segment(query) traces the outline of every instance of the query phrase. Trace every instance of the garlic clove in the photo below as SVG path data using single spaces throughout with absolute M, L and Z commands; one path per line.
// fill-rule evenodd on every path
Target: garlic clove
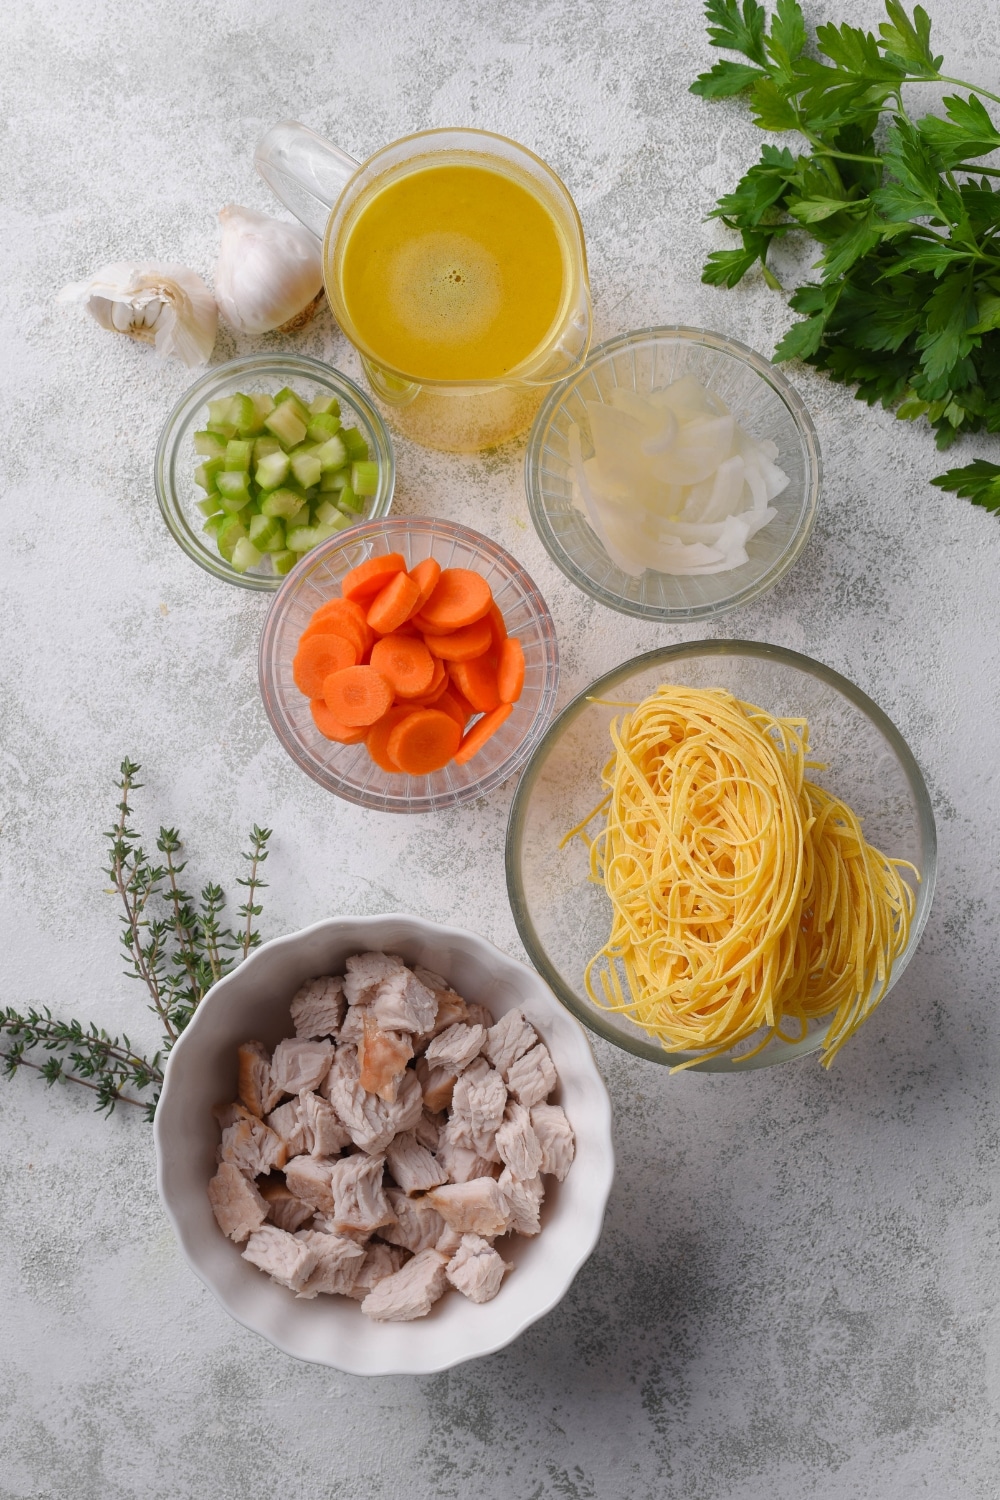
M 154 345 L 160 357 L 178 356 L 189 367 L 207 363 L 214 345 L 219 318 L 214 298 L 202 278 L 189 268 L 173 264 L 120 262 L 101 267 L 90 280 L 68 285 L 58 295 L 59 302 L 80 302 L 102 327 Z
M 254 335 L 272 331 L 291 331 L 309 320 L 321 301 L 323 286 L 322 256 L 318 240 L 301 225 L 288 223 L 231 203 L 218 213 L 222 229 L 219 257 L 215 273 L 215 295 L 224 319 L 239 333 Z

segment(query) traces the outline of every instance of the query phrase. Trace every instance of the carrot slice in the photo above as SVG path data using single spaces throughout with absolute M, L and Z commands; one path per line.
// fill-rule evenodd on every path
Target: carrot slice
M 397 695 L 407 698 L 419 696 L 429 690 L 435 674 L 435 661 L 428 649 L 418 638 L 391 633 L 377 641 L 372 648 L 370 665 L 384 677 Z
M 419 693 L 412 696 L 412 706 L 424 706 L 428 703 L 434 701 L 439 694 L 447 688 L 449 680 L 445 664 L 437 658 L 432 658 L 433 664 L 433 675 L 427 686 Z M 404 693 L 397 688 L 397 699 L 401 701 L 411 701 L 411 695 Z
M 330 710 L 342 723 L 353 726 L 371 726 L 391 707 L 393 696 L 392 688 L 383 676 L 370 666 L 351 666 L 330 674 L 323 682 L 323 696 Z
M 426 602 L 437 585 L 442 571 L 439 563 L 432 557 L 428 557 L 409 570 L 409 575 L 420 589 L 420 595 L 414 609 L 414 613 L 418 612 Z
M 338 597 L 327 601 L 314 612 L 300 639 L 319 633 L 337 634 L 352 642 L 356 648 L 356 658 L 359 662 L 370 650 L 375 636 L 367 623 L 364 611 L 355 603 Z
M 369 558 L 347 573 L 341 583 L 341 591 L 344 598 L 362 603 L 369 603 L 395 573 L 405 572 L 406 566 L 405 558 L 399 553 L 388 553 Z
M 301 639 L 292 664 L 293 679 L 300 691 L 310 698 L 322 697 L 324 679 L 330 674 L 355 665 L 357 654 L 352 643 L 335 634 L 318 633 L 310 637 Z
M 466 661 L 482 655 L 490 649 L 493 639 L 489 619 L 485 618 L 469 626 L 462 627 L 445 635 L 436 635 L 428 634 L 425 638 L 427 649 L 434 655 L 448 661 Z
M 492 599 L 492 593 L 488 584 L 482 576 L 468 569 L 449 568 L 443 570 L 435 588 L 419 612 L 422 619 L 431 630 L 454 630 L 474 623 L 488 614 Z
M 523 649 L 517 637 L 509 637 L 503 643 L 500 653 L 497 674 L 497 685 L 501 702 L 512 704 L 518 700 L 522 692 L 525 675 L 525 665 Z
M 486 742 L 501 726 L 513 712 L 513 705 L 509 703 L 501 703 L 498 707 L 478 720 L 463 738 L 459 749 L 454 758 L 457 764 L 463 765 L 476 755 Z
M 491 605 L 487 618 L 490 620 L 494 648 L 498 656 L 504 642 L 508 636 L 502 613 L 495 600 Z
M 387 754 L 405 773 L 413 775 L 426 775 L 442 768 L 452 759 L 461 742 L 461 731 L 454 718 L 433 708 L 426 708 L 410 713 L 392 730 L 387 743 Z
M 477 711 L 467 700 L 453 679 L 449 679 L 448 693 L 455 701 L 464 714 L 463 728 L 470 718 L 474 717 Z
M 463 732 L 473 712 L 468 705 L 459 701 L 459 696 L 453 688 L 445 688 L 436 700 L 434 705 L 438 710 L 446 713 L 453 717 Z
M 383 635 L 391 633 L 406 622 L 419 595 L 418 585 L 405 573 L 397 573 L 375 597 L 367 612 L 367 622 L 372 629 Z
M 450 676 L 474 711 L 488 713 L 496 709 L 500 702 L 498 689 L 496 668 L 486 655 L 467 662 L 454 662 L 449 664 Z
M 348 745 L 360 742 L 366 735 L 365 727 L 348 726 L 344 724 L 333 715 L 322 698 L 313 698 L 310 703 L 312 716 L 318 730 L 328 739 Z
M 369 754 L 379 767 L 390 773 L 400 774 L 400 767 L 389 757 L 387 745 L 391 734 L 398 724 L 413 711 L 409 706 L 393 706 L 376 723 L 370 726 L 365 735 L 365 744 Z

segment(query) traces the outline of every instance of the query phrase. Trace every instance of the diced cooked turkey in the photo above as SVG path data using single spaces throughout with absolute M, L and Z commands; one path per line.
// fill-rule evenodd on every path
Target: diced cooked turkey
M 349 1006 L 370 1003 L 380 985 L 404 969 L 403 961 L 400 957 L 379 952 L 369 952 L 348 957 L 346 961 L 346 972 L 344 980 L 344 992 Z
M 262 1119 L 275 1107 L 281 1096 L 281 1090 L 274 1085 L 271 1074 L 270 1054 L 260 1041 L 250 1041 L 241 1045 L 237 1050 L 238 1078 L 237 1092 L 239 1099 L 253 1114 Z
M 508 1227 L 509 1213 L 507 1198 L 494 1178 L 482 1177 L 460 1184 L 450 1184 L 434 1189 L 427 1195 L 427 1199 L 447 1223 L 463 1233 L 474 1233 L 490 1237 L 503 1234 Z
M 396 1222 L 385 1226 L 379 1231 L 381 1237 L 389 1242 L 403 1247 L 414 1253 L 436 1246 L 445 1228 L 444 1222 L 435 1209 L 423 1197 L 410 1198 L 401 1188 L 388 1188 L 386 1195 L 396 1217 Z
M 541 1173 L 551 1173 L 560 1181 L 564 1180 L 574 1159 L 575 1143 L 573 1130 L 563 1109 L 559 1105 L 537 1104 L 530 1109 L 531 1122 L 542 1151 Z
M 477 1002 L 467 1002 L 465 1021 L 471 1025 L 482 1025 L 486 1031 L 494 1024 L 495 1018 L 492 1012 L 485 1006 Z
M 450 1259 L 458 1248 L 463 1237 L 461 1232 L 445 1224 L 441 1234 L 435 1246 L 440 1252 Z
M 291 1016 L 297 1037 L 314 1040 L 337 1036 L 345 1007 L 343 978 L 338 976 L 322 976 L 310 980 L 301 986 L 291 1002 Z
M 453 1183 L 464 1183 L 480 1177 L 495 1177 L 499 1175 L 500 1165 L 498 1157 L 494 1160 L 470 1148 L 456 1144 L 451 1136 L 449 1126 L 442 1131 L 435 1156 Z
M 337 1229 L 332 1215 L 328 1215 L 317 1213 L 310 1227 L 322 1232 L 339 1235 L 366 1249 L 372 1238 L 371 1232 L 352 1228 Z
M 382 1152 L 397 1133 L 414 1128 L 423 1112 L 423 1100 L 418 1079 L 412 1070 L 407 1070 L 400 1083 L 396 1100 L 390 1104 L 365 1091 L 357 1081 L 335 1067 L 331 1069 L 325 1085 L 330 1102 L 348 1131 L 354 1144 L 370 1155 Z
M 239 1120 L 223 1131 L 220 1152 L 220 1160 L 234 1165 L 247 1176 L 252 1178 L 269 1172 L 273 1168 L 282 1168 L 288 1156 L 288 1149 L 283 1139 L 261 1120 L 253 1117 Z
M 511 1101 L 507 1105 L 504 1119 L 496 1134 L 496 1146 L 499 1156 L 514 1178 L 525 1181 L 530 1180 L 537 1176 L 542 1166 L 543 1150 L 533 1127 L 530 1113 L 524 1105 Z
M 301 1291 L 317 1264 L 318 1253 L 301 1238 L 272 1225 L 265 1225 L 251 1236 L 243 1253 L 243 1257 L 269 1274 L 273 1280 L 295 1292 Z
M 459 1073 L 480 1053 L 486 1033 L 481 1026 L 469 1026 L 463 1023 L 456 1023 L 434 1037 L 425 1049 L 424 1056 L 428 1064 L 447 1067 Z
M 304 1092 L 296 1102 L 302 1127 L 303 1143 L 302 1150 L 318 1157 L 332 1157 L 344 1150 L 351 1142 L 350 1134 L 340 1120 L 331 1104 L 314 1092 Z
M 512 1063 L 507 1074 L 507 1086 L 516 1100 L 529 1108 L 542 1102 L 556 1085 L 557 1077 L 548 1049 L 540 1042 Z
M 420 1053 L 432 1038 L 455 1023 L 468 1021 L 468 1012 L 466 1003 L 440 975 L 416 964 L 414 973 L 418 980 L 433 993 L 437 1002 L 437 1008 L 433 1024 L 429 1029 L 416 1035 L 414 1039 L 414 1053 Z
M 212 1111 L 213 1116 L 223 1131 L 242 1119 L 253 1119 L 258 1118 L 242 1104 L 235 1102 L 228 1103 L 220 1103 L 213 1106 Z
M 401 1267 L 408 1259 L 408 1253 L 402 1247 L 391 1245 L 375 1240 L 368 1246 L 359 1271 L 347 1294 L 356 1300 L 362 1301 L 378 1282 L 391 1275 Z
M 505 1272 L 511 1269 L 510 1263 L 505 1262 L 488 1241 L 475 1234 L 465 1234 L 446 1269 L 447 1278 L 458 1290 L 475 1303 L 484 1303 L 493 1299 L 498 1294 Z
M 537 1034 L 518 1007 L 508 1011 L 489 1027 L 483 1047 L 484 1054 L 505 1079 L 512 1063 L 533 1047 L 538 1039 Z
M 340 1032 L 339 1040 L 342 1045 L 359 1047 L 364 1031 L 365 1017 L 370 1014 L 370 1007 L 361 1004 L 349 1007 Z
M 329 1165 L 329 1178 L 334 1200 L 333 1225 L 338 1232 L 345 1230 L 360 1230 L 370 1234 L 381 1226 L 393 1222 L 394 1214 L 383 1187 L 384 1157 L 360 1154 L 344 1157 Z
M 315 1267 L 296 1295 L 309 1300 L 319 1294 L 343 1294 L 349 1292 L 357 1276 L 366 1253 L 365 1249 L 347 1237 L 314 1229 L 300 1230 L 296 1237 L 317 1255 Z
M 267 1118 L 267 1125 L 280 1136 L 286 1145 L 288 1157 L 299 1155 L 307 1151 L 306 1134 L 299 1099 L 293 1099 L 287 1101 L 269 1114 Z
M 421 1033 L 433 1027 L 438 1007 L 434 993 L 421 983 L 410 970 L 403 968 L 400 972 L 380 983 L 371 1002 L 371 1011 L 383 1030 L 413 1033 Z
M 334 1055 L 333 1045 L 328 1040 L 314 1041 L 296 1037 L 282 1040 L 275 1049 L 271 1065 L 272 1078 L 275 1086 L 285 1093 L 295 1094 L 316 1089 L 328 1071 Z
M 376 1321 L 409 1321 L 426 1315 L 447 1288 L 446 1258 L 434 1249 L 426 1249 L 415 1256 L 399 1270 L 378 1282 L 362 1303 L 361 1311 Z
M 415 1071 L 422 1087 L 424 1104 L 428 1113 L 437 1113 L 448 1108 L 451 1103 L 454 1085 L 458 1074 L 452 1069 L 428 1064 L 425 1057 L 420 1057 L 416 1062 Z
M 490 1155 L 497 1131 L 503 1119 L 507 1098 L 507 1089 L 500 1074 L 488 1066 L 483 1058 L 478 1058 L 459 1077 L 454 1087 L 452 1099 L 452 1113 L 446 1130 L 455 1144 L 473 1149 L 485 1156 Z
M 313 1216 L 314 1210 L 313 1206 L 294 1195 L 283 1180 L 278 1176 L 267 1180 L 259 1184 L 259 1190 L 268 1208 L 268 1219 L 278 1227 L 290 1233 L 299 1229 Z
M 223 1162 L 208 1185 L 208 1194 L 215 1217 L 223 1233 L 239 1244 L 266 1221 L 269 1207 L 254 1183 L 248 1179 L 231 1163 Z
M 440 1139 L 441 1131 L 445 1123 L 445 1115 L 441 1113 L 431 1114 L 425 1108 L 420 1119 L 414 1129 L 415 1136 L 419 1143 L 432 1152 L 436 1149 Z
M 396 1032 L 382 1030 L 372 1012 L 365 1011 L 363 1017 L 363 1030 L 358 1046 L 359 1082 L 366 1091 L 375 1093 L 387 1103 L 393 1103 L 397 1096 L 398 1087 L 408 1063 L 414 1054 L 409 1036 Z
M 386 1148 L 386 1157 L 389 1169 L 396 1183 L 408 1194 L 422 1192 L 448 1181 L 447 1172 L 431 1153 L 417 1141 L 414 1131 L 399 1133 Z
M 311 1205 L 321 1213 L 333 1215 L 335 1206 L 330 1174 L 334 1163 L 308 1155 L 301 1155 L 288 1161 L 285 1168 L 285 1177 L 288 1187 L 295 1195 Z
M 515 1178 L 509 1168 L 505 1168 L 499 1179 L 498 1185 L 509 1205 L 509 1226 L 512 1231 L 530 1236 L 540 1233 L 540 1208 L 544 1195 L 544 1189 L 540 1175 L 526 1182 Z

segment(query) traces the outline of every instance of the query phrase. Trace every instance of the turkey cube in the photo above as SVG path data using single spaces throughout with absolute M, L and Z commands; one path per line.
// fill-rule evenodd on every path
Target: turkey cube
M 537 1104 L 530 1109 L 531 1123 L 542 1150 L 541 1173 L 551 1173 L 560 1181 L 564 1180 L 574 1159 L 575 1147 L 573 1130 L 563 1109 L 559 1105 Z
M 325 976 L 309 980 L 298 990 L 291 1003 L 291 1016 L 297 1037 L 313 1040 L 337 1036 L 345 1007 L 343 978 L 336 976 Z
M 244 1241 L 266 1221 L 268 1206 L 255 1184 L 242 1174 L 237 1167 L 228 1162 L 223 1162 L 208 1185 L 208 1194 L 215 1217 L 222 1231 L 237 1243 Z
M 313 1216 L 314 1210 L 312 1205 L 295 1196 L 284 1182 L 276 1178 L 260 1183 L 259 1190 L 267 1206 L 269 1221 L 285 1231 L 292 1233 L 299 1229 Z
M 242 1257 L 270 1275 L 273 1280 L 295 1292 L 300 1292 L 317 1265 L 318 1253 L 300 1238 L 272 1225 L 266 1225 L 251 1235 Z
M 511 1064 L 536 1044 L 537 1034 L 519 1008 L 514 1008 L 489 1027 L 484 1044 L 483 1052 L 493 1066 L 506 1078 Z
M 433 1305 L 447 1289 L 446 1258 L 435 1249 L 427 1249 L 416 1255 L 399 1270 L 378 1282 L 362 1303 L 361 1311 L 376 1321 L 408 1321 L 427 1315 Z
M 344 993 L 349 1006 L 369 1003 L 374 997 L 376 991 L 381 984 L 399 974 L 405 967 L 400 957 L 379 952 L 369 952 L 348 957 L 346 961 L 346 973 L 344 979 Z
M 533 1127 L 531 1114 L 524 1105 L 511 1101 L 507 1105 L 504 1119 L 497 1131 L 495 1144 L 499 1156 L 514 1178 L 524 1181 L 535 1178 L 541 1169 L 543 1157 L 543 1150 Z
M 396 1222 L 380 1229 L 381 1237 L 391 1243 L 401 1246 L 414 1253 L 436 1246 L 446 1226 L 439 1214 L 423 1197 L 410 1198 L 401 1188 L 388 1188 L 386 1195 L 396 1217 Z
M 424 1054 L 428 1064 L 449 1067 L 457 1074 L 470 1064 L 481 1051 L 486 1033 L 482 1027 L 457 1023 L 436 1035 L 426 1048 Z
M 388 1244 L 375 1240 L 368 1247 L 357 1275 L 346 1294 L 358 1301 L 363 1300 L 378 1283 L 398 1270 L 408 1260 L 408 1253 L 402 1247 Z
M 532 1237 L 540 1232 L 540 1208 L 544 1195 L 544 1189 L 540 1175 L 528 1181 L 517 1180 L 506 1167 L 499 1179 L 498 1186 L 506 1198 L 509 1214 L 509 1227 L 515 1232 Z
M 261 1119 L 273 1109 L 281 1097 L 281 1089 L 276 1087 L 272 1079 L 269 1053 L 260 1041 L 249 1041 L 239 1047 L 237 1052 L 238 1080 L 237 1092 L 240 1101 L 252 1113 Z
M 272 1078 L 275 1086 L 287 1094 L 295 1094 L 316 1089 L 328 1072 L 334 1056 L 334 1047 L 328 1040 L 314 1041 L 296 1037 L 282 1040 L 275 1049 L 271 1065 Z
M 267 1125 L 280 1136 L 285 1144 L 289 1157 L 299 1155 L 307 1151 L 306 1132 L 299 1100 L 293 1099 L 281 1105 L 267 1116 Z
M 285 1168 L 285 1177 L 288 1187 L 297 1197 L 310 1204 L 319 1212 L 332 1215 L 336 1209 L 330 1175 L 333 1163 L 307 1155 L 301 1155 L 288 1161 Z
M 512 1063 L 507 1073 L 507 1086 L 516 1100 L 529 1108 L 543 1102 L 556 1085 L 557 1077 L 548 1049 L 540 1042 Z
M 300 1298 L 310 1299 L 319 1294 L 342 1294 L 348 1292 L 356 1279 L 366 1253 L 364 1248 L 347 1237 L 311 1229 L 301 1231 L 295 1237 L 317 1254 L 316 1266 L 297 1294 Z
M 448 1181 L 447 1172 L 427 1149 L 420 1145 L 412 1131 L 398 1134 L 385 1150 L 389 1169 L 396 1183 L 408 1194 L 425 1191 Z
M 400 972 L 380 984 L 369 1007 L 382 1030 L 415 1033 L 425 1032 L 433 1026 L 436 1017 L 438 1006 L 434 993 L 421 983 L 410 970 L 403 968 Z
M 303 1092 L 296 1102 L 302 1129 L 303 1143 L 301 1150 L 317 1157 L 335 1157 L 351 1143 L 351 1137 L 331 1104 L 314 1092 Z
M 475 1234 L 465 1234 L 446 1269 L 447 1278 L 454 1286 L 474 1303 L 484 1303 L 493 1299 L 498 1294 L 504 1275 L 512 1266 L 505 1262 L 488 1241 Z
M 365 1011 L 362 1033 L 358 1043 L 359 1082 L 366 1091 L 378 1094 L 387 1103 L 395 1103 L 399 1086 L 407 1064 L 414 1054 L 409 1036 L 398 1032 L 382 1030 L 373 1013 Z
M 427 1200 L 450 1226 L 464 1233 L 475 1233 L 490 1237 L 503 1234 L 508 1227 L 509 1213 L 507 1198 L 497 1182 L 492 1177 L 481 1177 L 461 1184 L 449 1184 L 432 1190 L 427 1196 Z
M 238 1121 L 223 1132 L 220 1153 L 220 1160 L 234 1165 L 247 1176 L 252 1178 L 269 1172 L 273 1168 L 283 1168 L 288 1156 L 288 1148 L 279 1134 L 254 1117 Z
M 383 1225 L 392 1223 L 395 1216 L 383 1188 L 384 1157 L 360 1153 L 329 1164 L 329 1178 L 334 1200 L 333 1224 L 336 1230 L 359 1230 L 370 1233 Z

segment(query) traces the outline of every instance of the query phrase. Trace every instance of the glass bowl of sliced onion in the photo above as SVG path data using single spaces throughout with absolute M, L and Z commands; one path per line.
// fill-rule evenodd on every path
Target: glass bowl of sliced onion
M 582 371 L 554 388 L 537 414 L 526 455 L 526 486 L 531 517 L 545 548 L 565 575 L 592 597 L 618 611 L 656 620 L 693 620 L 716 616 L 751 600 L 773 586 L 802 555 L 815 518 L 821 480 L 821 456 L 815 428 L 798 393 L 769 361 L 739 342 L 709 331 L 666 325 L 623 334 L 595 348 Z

